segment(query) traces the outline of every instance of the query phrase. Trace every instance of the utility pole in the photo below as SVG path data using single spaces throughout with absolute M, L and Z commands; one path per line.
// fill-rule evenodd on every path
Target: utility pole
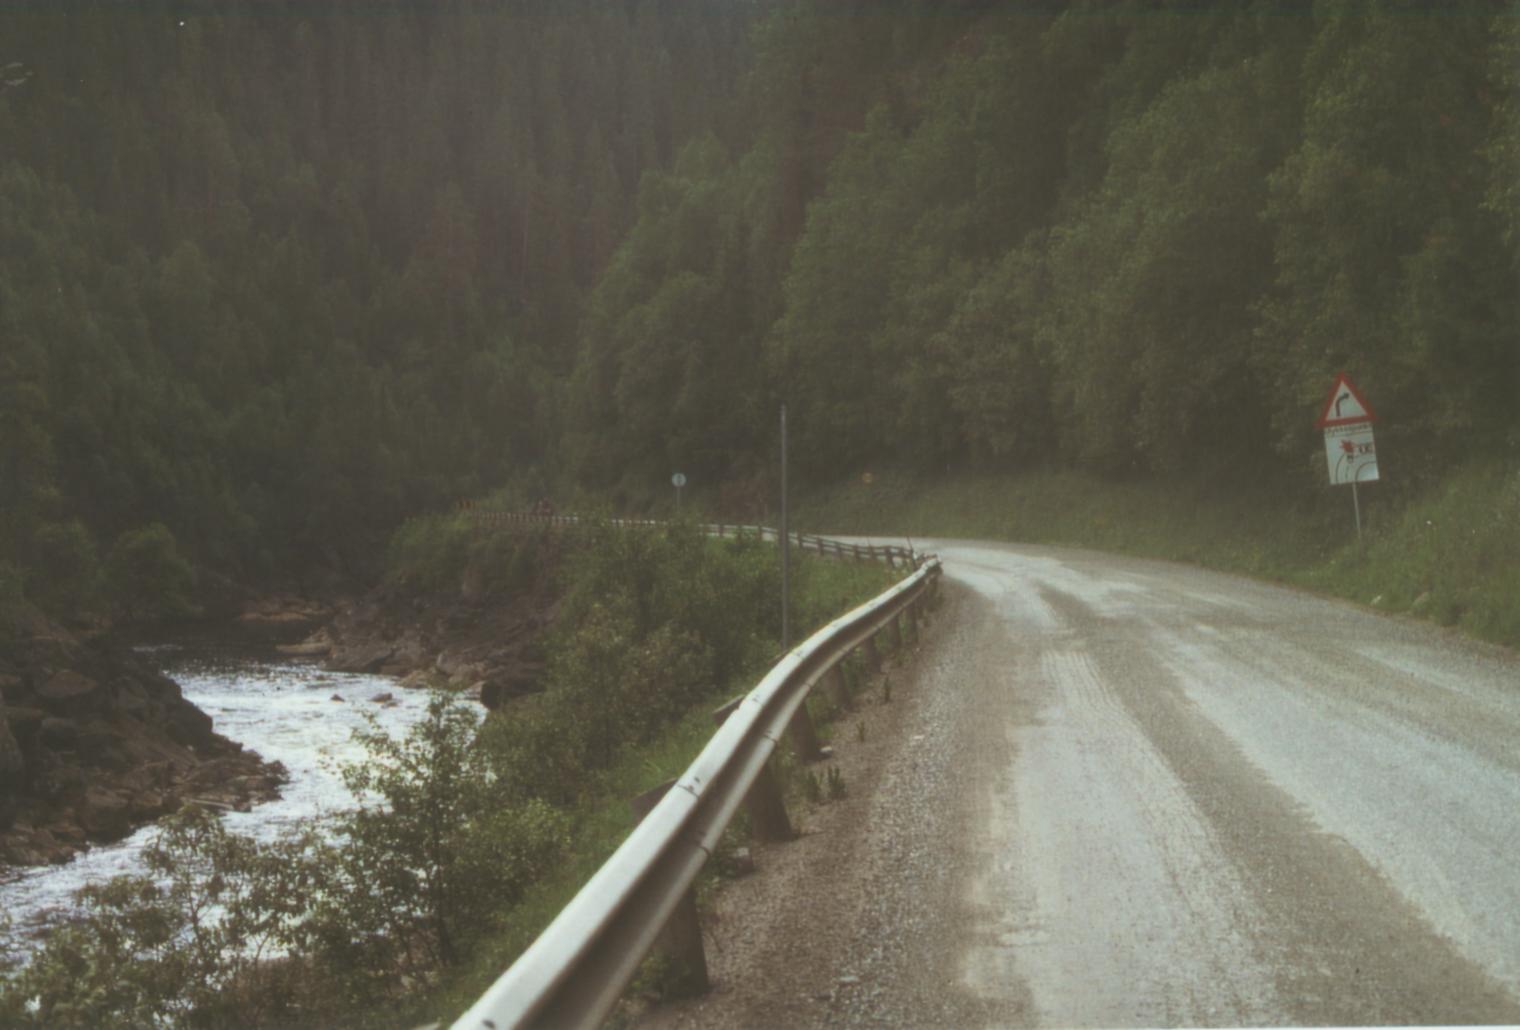
M 783 653 L 790 649 L 789 603 L 790 556 L 788 492 L 788 448 L 786 407 L 783 402 L 780 413 L 781 443 L 781 507 L 780 530 L 782 595 L 781 604 L 781 640 Z

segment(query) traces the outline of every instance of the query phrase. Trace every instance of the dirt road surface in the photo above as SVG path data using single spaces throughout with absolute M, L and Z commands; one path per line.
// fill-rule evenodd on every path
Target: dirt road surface
M 758 872 L 721 892 L 706 929 L 715 990 L 701 999 L 663 1006 L 643 1021 L 656 1027 L 929 1026 L 1140 1026 L 1520 1023 L 1520 658 L 1429 625 L 1189 567 L 1073 551 L 944 541 L 928 545 L 945 559 L 944 605 L 921 645 L 834 732 L 847 796 L 803 815 L 801 839 L 757 853 Z

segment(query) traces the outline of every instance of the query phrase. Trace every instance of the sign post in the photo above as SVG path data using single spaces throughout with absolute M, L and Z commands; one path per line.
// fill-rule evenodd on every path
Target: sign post
M 683 473 L 677 472 L 672 477 L 672 483 L 676 490 L 676 510 L 678 514 L 681 506 L 681 494 L 682 488 L 687 484 L 687 478 Z
M 1355 385 L 1344 372 L 1337 377 L 1316 424 L 1324 433 L 1329 478 L 1332 485 L 1351 484 L 1358 537 L 1362 534 L 1358 489 L 1359 483 L 1379 481 L 1379 475 L 1372 423 L 1377 419 L 1370 406 Z

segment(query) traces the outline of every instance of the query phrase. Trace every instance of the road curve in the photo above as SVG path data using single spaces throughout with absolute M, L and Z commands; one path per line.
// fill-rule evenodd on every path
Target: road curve
M 838 816 L 837 839 L 814 843 L 812 894 L 832 899 L 828 932 L 808 930 L 820 907 L 796 884 L 723 920 L 765 927 L 762 940 L 734 945 L 714 997 L 672 1012 L 671 1025 L 930 1025 L 1153 1026 L 1283 1024 L 1520 1023 L 1520 657 L 1425 624 L 1195 568 L 1069 550 L 946 541 L 918 543 L 943 557 L 953 624 L 938 627 L 899 694 L 904 724 L 854 816 Z

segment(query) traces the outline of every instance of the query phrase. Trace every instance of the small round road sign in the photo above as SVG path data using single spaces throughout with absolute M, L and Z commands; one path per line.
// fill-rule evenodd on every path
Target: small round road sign
M 677 489 L 684 487 L 687 482 L 687 477 L 682 473 L 677 472 L 672 477 L 672 483 Z

